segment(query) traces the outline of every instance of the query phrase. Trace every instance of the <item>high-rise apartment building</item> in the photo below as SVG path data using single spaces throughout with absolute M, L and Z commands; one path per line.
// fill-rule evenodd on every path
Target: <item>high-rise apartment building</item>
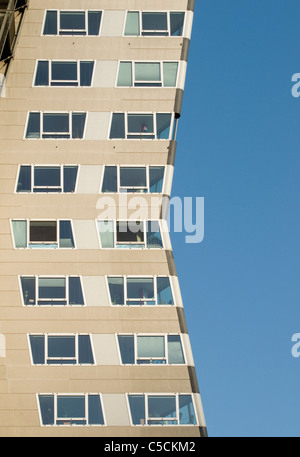
M 1 227 L 0 316 L 0 436 L 17 436 L 190 437 L 206 436 L 206 428 L 171 245 L 162 203 L 170 197 L 179 122 L 193 18 L 194 0 L 4 0 L 0 0 L 0 223 Z

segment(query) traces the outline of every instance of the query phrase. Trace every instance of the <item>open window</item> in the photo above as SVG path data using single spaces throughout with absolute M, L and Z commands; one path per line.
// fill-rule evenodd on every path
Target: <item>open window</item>
M 99 394 L 38 394 L 38 402 L 42 426 L 93 426 L 105 425 L 101 395 Z
M 138 249 L 163 249 L 163 244 L 159 221 L 143 221 L 97 221 L 98 230 L 101 244 L 101 248 Z
M 182 36 L 185 16 L 185 12 L 180 11 L 178 12 L 167 12 L 163 11 L 159 12 L 154 12 L 128 11 L 127 13 L 124 36 L 142 36 L 146 37 L 155 36 L 161 37 L 178 36 Z
M 67 165 L 63 166 L 59 165 L 21 165 L 19 171 L 16 189 L 16 192 L 21 193 L 74 193 L 75 190 L 78 172 L 78 166 L 72 165 Z
M 178 68 L 178 62 L 127 62 L 121 61 L 119 65 L 119 69 L 117 83 L 117 87 L 176 87 Z
M 83 138 L 86 119 L 86 113 L 74 112 L 73 113 L 67 112 L 54 113 L 38 112 L 29 112 L 25 137 L 28 139 L 81 139 Z
M 60 277 L 28 276 L 21 276 L 20 281 L 24 306 L 84 306 L 84 301 L 83 292 L 80 277 L 72 276 Z
M 46 86 L 57 87 L 61 86 L 66 87 L 87 87 L 91 86 L 94 67 L 94 61 L 40 61 L 37 62 L 37 67 L 34 82 L 34 86 Z
M 109 139 L 126 139 L 149 140 L 175 140 L 178 119 L 171 113 L 113 113 L 112 116 Z
M 92 10 L 81 10 L 77 11 L 71 10 L 70 11 L 64 10 L 59 11 L 57 10 L 47 10 L 46 12 L 43 30 L 43 35 L 77 36 L 98 36 L 99 34 L 102 15 L 102 11 Z
M 15 246 L 17 248 L 49 248 L 53 249 L 60 248 L 75 248 L 71 221 L 58 220 L 13 220 L 12 224 Z

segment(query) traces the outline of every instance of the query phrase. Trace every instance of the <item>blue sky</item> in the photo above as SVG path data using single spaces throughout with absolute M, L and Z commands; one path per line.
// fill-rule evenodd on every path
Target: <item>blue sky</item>
M 300 375 L 300 358 L 291 357 L 292 335 L 300 332 L 299 270 L 300 136 L 300 99 L 292 97 L 292 75 L 300 72 L 300 4 L 298 0 L 226 0 L 196 0 L 194 21 L 182 115 L 178 129 L 178 142 L 172 196 L 191 197 L 205 197 L 205 237 L 201 244 L 185 244 L 185 233 L 171 233 L 171 237 L 207 424 L 209 436 L 300 436 L 300 395 L 298 386 Z

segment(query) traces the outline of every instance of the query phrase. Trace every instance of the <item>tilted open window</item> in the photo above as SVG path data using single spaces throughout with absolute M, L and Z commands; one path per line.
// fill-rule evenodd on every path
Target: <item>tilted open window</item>
M 29 276 L 21 276 L 20 280 L 23 302 L 25 306 L 84 306 L 84 299 L 82 286 L 80 277 L 73 276 L 59 277 Z
M 125 36 L 157 36 L 161 37 L 176 36 L 182 36 L 185 16 L 185 12 L 181 11 L 177 12 L 173 11 L 167 12 L 154 12 L 128 11 L 125 26 Z
M 27 139 L 82 139 L 84 135 L 84 131 L 86 119 L 86 113 L 74 112 L 61 112 L 57 113 L 49 112 L 30 112 L 28 116 L 25 137 Z
M 46 12 L 43 30 L 43 35 L 79 36 L 98 36 L 99 34 L 102 15 L 102 11 L 92 10 L 66 11 L 68 10 L 47 10 Z
M 101 244 L 101 248 L 146 249 L 163 249 L 163 241 L 159 221 L 143 221 L 97 221 L 98 230 Z
M 117 83 L 117 87 L 176 87 L 178 68 L 178 62 L 133 62 L 121 61 L 119 65 L 119 69 Z
M 16 189 L 16 192 L 21 193 L 73 193 L 75 190 L 78 172 L 78 166 L 72 165 L 26 165 L 21 165 L 19 171 Z
M 48 248 L 52 249 L 61 248 L 75 248 L 75 245 L 73 235 L 72 225 L 70 220 L 13 220 L 12 225 L 15 248 Z
M 137 193 L 161 193 L 163 188 L 165 170 L 165 166 L 110 166 L 106 165 L 104 169 L 101 192 L 110 192 L 114 193 L 118 192 Z
M 94 67 L 94 61 L 58 61 L 38 60 L 34 82 L 34 86 L 46 86 L 57 87 L 61 86 L 66 87 L 87 87 L 91 86 Z

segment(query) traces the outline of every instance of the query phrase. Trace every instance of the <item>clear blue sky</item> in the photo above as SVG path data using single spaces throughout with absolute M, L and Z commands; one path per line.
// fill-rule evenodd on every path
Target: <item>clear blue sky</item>
M 300 72 L 300 0 L 196 0 L 194 21 L 182 115 L 179 124 L 173 195 L 205 197 L 205 238 L 199 245 L 185 244 L 184 234 L 171 234 L 174 253 L 205 413 L 209 436 L 300 436 L 300 359 L 291 357 L 292 335 L 300 332 L 299 267 L 300 207 L 300 99 L 291 97 L 292 75 Z

